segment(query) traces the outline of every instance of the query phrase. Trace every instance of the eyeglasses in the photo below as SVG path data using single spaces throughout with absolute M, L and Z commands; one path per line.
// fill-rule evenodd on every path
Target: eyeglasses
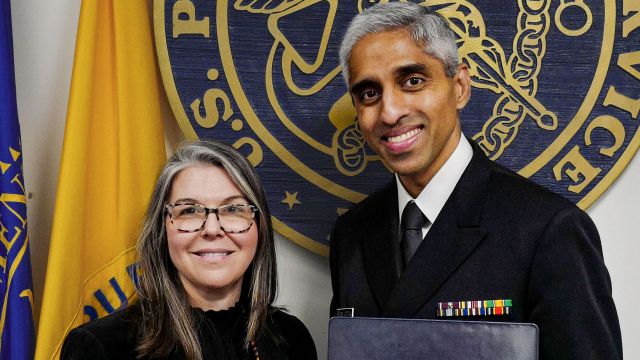
M 207 208 L 202 205 L 194 203 L 177 203 L 173 204 L 166 204 L 165 207 L 170 218 L 170 222 L 175 225 L 178 231 L 185 232 L 195 232 L 203 230 L 209 214 L 214 213 L 221 228 L 225 233 L 243 233 L 247 231 L 251 228 L 255 214 L 259 210 L 255 205 L 233 204 L 224 205 L 216 208 Z

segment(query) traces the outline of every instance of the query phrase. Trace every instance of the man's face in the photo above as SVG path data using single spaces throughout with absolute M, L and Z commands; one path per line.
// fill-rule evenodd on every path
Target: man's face
M 470 82 L 467 68 L 463 64 L 454 78 L 446 77 L 444 66 L 438 59 L 425 53 L 411 38 L 405 29 L 368 35 L 355 44 L 349 60 L 350 77 L 349 87 L 358 116 L 359 125 L 368 144 L 400 178 L 410 193 L 419 192 L 440 168 L 457 146 L 460 136 L 458 112 L 468 102 L 470 91 Z

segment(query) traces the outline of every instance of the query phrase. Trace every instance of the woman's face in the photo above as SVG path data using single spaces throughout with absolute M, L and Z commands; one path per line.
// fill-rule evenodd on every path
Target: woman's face
M 257 214 L 249 230 L 241 233 L 229 233 L 222 230 L 216 214 L 210 212 L 206 217 L 206 222 L 202 230 L 194 232 L 180 232 L 176 221 L 172 222 L 172 216 L 165 216 L 169 254 L 192 305 L 200 307 L 211 308 L 220 307 L 210 305 L 220 301 L 233 305 L 240 295 L 243 276 L 255 256 L 258 240 Z M 186 168 L 179 173 L 174 180 L 168 202 L 170 204 L 198 204 L 208 208 L 216 208 L 226 205 L 250 205 L 223 168 L 203 165 Z

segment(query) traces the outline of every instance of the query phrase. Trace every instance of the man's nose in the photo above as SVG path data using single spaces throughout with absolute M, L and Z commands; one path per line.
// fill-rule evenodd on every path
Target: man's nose
M 392 89 L 383 92 L 381 100 L 381 107 L 380 120 L 384 123 L 391 126 L 395 125 L 401 118 L 407 115 L 408 111 L 407 106 L 405 100 L 400 91 L 396 89 Z

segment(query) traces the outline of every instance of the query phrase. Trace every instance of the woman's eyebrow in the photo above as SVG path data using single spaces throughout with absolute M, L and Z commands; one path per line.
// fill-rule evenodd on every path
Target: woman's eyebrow
M 227 203 L 234 200 L 241 199 L 241 200 L 245 200 L 245 197 L 241 195 L 233 195 L 223 199 L 224 200 L 220 203 Z
M 195 199 L 191 198 L 179 198 L 174 201 L 174 203 L 197 203 L 199 202 Z
M 240 194 L 236 195 L 232 195 L 223 199 L 219 202 L 222 204 L 230 202 L 238 199 L 245 200 L 244 196 Z M 202 204 L 202 202 L 196 199 L 192 198 L 180 198 L 176 200 L 175 199 L 174 203 L 189 203 Z

